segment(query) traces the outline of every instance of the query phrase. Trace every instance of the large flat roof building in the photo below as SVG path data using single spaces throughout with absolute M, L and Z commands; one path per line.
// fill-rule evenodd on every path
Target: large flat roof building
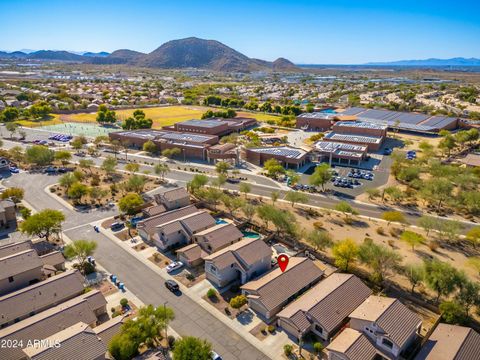
M 328 162 L 330 165 L 335 164 L 340 164 L 352 166 L 356 166 L 367 157 L 367 153 L 368 147 L 363 145 L 359 145 L 329 141 L 319 141 L 313 145 L 314 151 L 318 156 L 318 160 Z
M 252 118 L 230 118 L 226 119 L 222 118 L 211 118 L 202 120 L 194 119 L 176 123 L 172 126 L 163 127 L 163 129 L 176 131 L 221 136 L 227 135 L 233 132 L 238 132 L 251 127 L 257 124 L 256 120 Z

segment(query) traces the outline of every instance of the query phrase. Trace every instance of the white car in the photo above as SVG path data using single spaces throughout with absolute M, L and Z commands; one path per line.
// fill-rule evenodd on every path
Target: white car
M 175 270 L 182 268 L 185 265 L 182 262 L 178 261 L 173 261 L 166 267 L 167 273 L 169 273 Z

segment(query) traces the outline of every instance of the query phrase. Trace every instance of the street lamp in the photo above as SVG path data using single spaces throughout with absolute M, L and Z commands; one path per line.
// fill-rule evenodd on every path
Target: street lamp
M 167 316 L 166 305 L 168 302 L 169 301 L 165 301 L 163 304 L 164 310 L 164 315 L 165 331 L 165 336 L 167 340 L 167 344 L 168 344 L 168 340 L 167 329 L 168 325 L 167 324 L 167 318 L 166 320 Z

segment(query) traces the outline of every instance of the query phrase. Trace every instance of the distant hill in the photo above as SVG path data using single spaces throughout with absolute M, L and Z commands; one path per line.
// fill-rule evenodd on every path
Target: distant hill
M 445 59 L 441 59 L 433 58 L 421 60 L 404 60 L 388 62 L 370 62 L 365 65 L 388 66 L 480 66 L 480 59 L 476 58 L 469 58 L 457 57 L 455 58 Z
M 110 55 L 110 53 L 106 52 L 100 52 L 96 53 L 92 52 L 86 52 L 81 55 L 88 57 L 106 57 Z
M 0 51 L 0 58 L 10 58 L 8 59 L 17 58 L 25 58 L 29 55 L 21 51 L 9 52 Z
M 299 70 L 293 63 L 281 57 L 273 62 L 250 58 L 218 41 L 201 39 L 193 37 L 183 39 L 173 40 L 165 43 L 155 50 L 148 54 L 126 49 L 117 50 L 109 54 L 105 52 L 94 53 L 86 52 L 80 55 L 65 51 L 40 50 L 29 54 L 24 54 L 27 59 L 83 62 L 95 64 L 123 64 L 135 66 L 168 69 L 180 69 L 189 68 L 206 69 L 216 71 L 238 71 L 242 72 L 255 71 L 295 71 Z M 13 58 L 12 53 L 0 53 L 0 57 Z
M 42 60 L 46 60 L 67 61 L 76 61 L 81 62 L 86 59 L 81 55 L 74 54 L 66 51 L 41 50 L 30 54 L 26 57 L 30 59 Z

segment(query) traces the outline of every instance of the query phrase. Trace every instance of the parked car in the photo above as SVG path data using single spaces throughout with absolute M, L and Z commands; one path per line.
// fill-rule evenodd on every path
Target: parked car
M 10 167 L 9 168 L 10 172 L 13 173 L 19 173 L 19 169 L 16 167 L 12 166 Z
M 185 265 L 182 262 L 178 261 L 173 261 L 166 267 L 167 273 L 170 273 L 174 271 L 183 267 Z
M 391 148 L 385 148 L 383 152 L 384 155 L 391 155 L 393 151 Z
M 55 167 L 50 166 L 48 167 L 43 171 L 47 174 L 53 174 L 57 172 L 57 168 Z
M 240 181 L 241 180 L 232 178 L 228 178 L 227 177 L 226 182 L 232 184 L 236 184 L 240 182 Z
M 179 285 L 173 280 L 167 280 L 166 282 L 165 280 L 165 285 L 171 292 L 175 292 L 179 291 Z
M 122 222 L 115 222 L 111 224 L 110 229 L 113 231 L 118 231 L 124 228 L 125 224 Z
M 214 351 L 212 351 L 211 354 L 212 356 L 212 360 L 222 360 L 221 356 L 219 354 Z

